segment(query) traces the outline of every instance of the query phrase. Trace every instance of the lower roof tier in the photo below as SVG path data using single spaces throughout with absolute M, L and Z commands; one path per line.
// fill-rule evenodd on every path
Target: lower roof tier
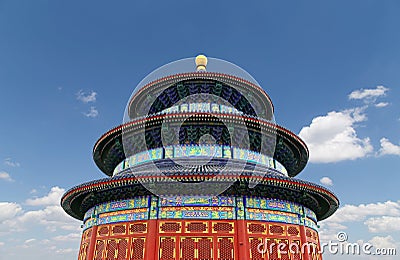
M 319 185 L 312 183 L 271 173 L 267 173 L 261 176 L 256 174 L 245 172 L 239 176 L 214 176 L 215 179 L 221 178 L 219 185 L 223 180 L 231 186 L 220 195 L 225 196 L 253 196 L 284 200 L 300 204 L 312 210 L 316 215 L 318 220 L 322 220 L 330 216 L 336 211 L 339 206 L 339 202 L 336 196 L 330 191 Z M 171 187 L 170 176 L 148 176 L 144 179 L 139 179 L 132 174 L 126 174 L 97 180 L 85 183 L 77 186 L 67 191 L 62 197 L 61 204 L 64 210 L 73 217 L 82 220 L 84 219 L 84 214 L 90 209 L 97 205 L 107 202 L 127 199 L 138 196 L 154 195 L 143 186 L 150 182 L 157 183 L 154 185 L 164 186 L 164 190 L 169 191 L 173 194 Z M 178 182 L 186 182 L 189 180 L 184 176 L 173 176 L 174 180 Z M 257 184 L 251 189 L 251 183 L 256 181 Z M 198 179 L 204 178 L 204 174 L 199 174 Z M 168 196 L 167 193 L 162 196 Z
M 223 114 L 219 115 L 203 113 L 185 113 L 183 114 L 168 114 L 139 119 L 119 126 L 109 131 L 105 134 L 96 142 L 93 152 L 93 157 L 96 164 L 107 175 L 112 176 L 115 169 L 124 159 L 135 154 L 145 151 L 175 144 L 189 145 L 198 143 L 202 136 L 207 135 L 212 135 L 218 145 L 226 145 L 259 152 L 272 157 L 284 166 L 288 173 L 288 175 L 292 177 L 298 174 L 307 164 L 309 153 L 306 145 L 298 136 L 286 129 L 271 122 L 259 119 L 241 115 L 227 115 Z M 163 135 L 162 130 L 165 123 L 172 127 L 179 127 L 179 140 L 170 135 L 171 129 Z M 228 129 L 225 125 L 224 119 L 235 127 Z

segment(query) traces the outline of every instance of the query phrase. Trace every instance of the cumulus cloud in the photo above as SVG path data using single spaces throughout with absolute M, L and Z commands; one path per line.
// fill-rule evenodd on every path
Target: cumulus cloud
M 80 231 L 80 222 L 67 215 L 60 206 L 60 200 L 65 190 L 59 187 L 52 187 L 48 194 L 42 197 L 33 198 L 26 200 L 26 205 L 37 207 L 36 209 L 23 211 L 21 206 L 15 203 L 5 202 L 0 203 L 0 232 L 2 233 L 19 232 L 29 230 L 29 229 L 38 225 L 44 227 L 49 232 L 54 232 L 59 230 L 70 231 Z
M 9 173 L 2 171 L 4 172 L 0 172 L 0 180 L 4 180 L 7 181 L 12 182 L 13 180 L 10 175 Z
M 382 216 L 380 217 L 375 217 L 367 219 L 363 224 L 367 225 L 369 231 L 373 233 L 385 232 L 389 232 L 400 231 L 400 217 Z
M 393 238 L 391 235 L 384 237 L 380 236 L 376 236 L 372 238 L 372 239 L 368 241 L 376 248 L 386 249 L 391 248 L 396 248 L 396 242 Z
M 384 232 L 382 233 L 388 232 L 392 233 L 400 230 L 400 201 L 395 202 L 393 201 L 385 201 L 387 202 L 353 205 L 345 205 L 338 209 L 336 213 L 329 218 L 319 223 L 321 227 L 319 231 L 320 237 L 322 242 L 332 241 L 336 241 L 338 232 L 346 231 L 349 238 L 351 241 L 353 235 L 349 229 L 351 227 L 356 223 L 362 223 L 367 227 L 369 232 L 374 234 Z M 372 244 L 376 247 L 382 244 L 376 243 L 380 238 L 375 237 Z
M 78 100 L 84 103 L 96 102 L 96 98 L 97 94 L 96 92 L 92 91 L 89 93 L 85 93 L 85 92 L 81 90 L 76 93 L 77 99 Z
M 324 177 L 320 179 L 320 183 L 327 186 L 333 186 L 333 182 L 332 179 L 331 179 L 328 177 Z
M 378 155 L 400 155 L 400 145 L 396 145 L 392 143 L 386 138 L 381 138 L 380 143 L 381 147 L 379 151 L 378 150 Z
M 359 221 L 363 221 L 366 217 L 371 216 L 400 216 L 400 201 L 396 202 L 391 201 L 387 201 L 383 203 L 375 203 L 355 205 L 346 205 L 338 209 L 338 210 L 333 216 L 328 219 L 328 221 L 338 223 L 350 222 Z
M 97 117 L 99 114 L 98 110 L 93 106 L 91 106 L 89 111 L 85 113 L 83 113 L 86 117 L 93 118 Z
M 18 162 L 12 161 L 12 160 L 11 158 L 7 158 L 4 160 L 4 164 L 11 167 L 20 167 L 20 163 Z
M 2 222 L 8 219 L 12 219 L 13 218 L 18 214 L 22 212 L 22 209 L 20 205 L 16 203 L 10 202 L 0 202 L 0 222 Z
M 317 117 L 313 119 L 310 125 L 302 128 L 299 135 L 307 144 L 310 151 L 310 162 L 319 163 L 328 163 L 362 158 L 370 154 L 373 150 L 371 143 L 369 138 L 358 138 L 356 130 L 356 124 L 367 120 L 367 118 L 364 112 L 365 108 L 363 108 L 355 108 L 337 112 L 337 111 L 330 112 L 326 115 Z
M 51 259 L 70 259 L 74 258 L 79 250 L 79 244 L 82 230 L 80 228 L 81 222 L 72 218 L 65 213 L 59 204 L 64 189 L 59 187 L 52 187 L 48 193 L 42 197 L 27 199 L 25 204 L 30 207 L 24 209 L 21 205 L 11 202 L 0 202 L 0 241 L 0 247 L 2 247 L 1 259 L 27 259 L 33 256 L 39 259 L 48 259 L 48 251 L 54 252 Z M 3 247 L 6 242 L 7 247 Z
M 56 205 L 57 205 L 60 203 L 60 199 L 65 191 L 65 190 L 57 186 L 54 187 L 52 187 L 49 193 L 45 196 L 37 198 L 32 199 L 28 199 L 26 202 L 27 205 L 34 206 Z
M 78 222 L 67 215 L 59 205 L 46 206 L 46 207 L 42 209 L 28 211 L 14 219 L 8 221 L 7 224 L 16 230 L 26 229 L 30 225 L 40 225 L 46 228 L 46 230 L 50 232 L 54 232 L 58 230 L 65 230 L 69 231 L 74 230 L 79 230 L 79 222 Z
M 395 230 L 392 226 L 396 226 L 400 227 L 400 201 L 395 202 L 393 201 L 388 201 L 384 202 L 355 205 L 345 205 L 337 210 L 337 212 L 329 218 L 321 223 L 321 237 L 324 241 L 335 239 L 336 234 L 340 231 L 346 230 L 351 223 L 358 222 L 363 222 L 370 232 L 373 233 L 391 231 Z
M 349 97 L 349 99 L 359 100 L 363 100 L 368 103 L 373 102 L 379 97 L 385 96 L 387 91 L 389 90 L 389 89 L 383 86 L 377 86 L 376 88 L 372 89 L 364 89 L 356 90 L 350 93 L 348 97 Z

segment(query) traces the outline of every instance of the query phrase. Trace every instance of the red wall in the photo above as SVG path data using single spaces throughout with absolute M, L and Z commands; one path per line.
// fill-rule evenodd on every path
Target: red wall
M 172 220 L 155 220 L 130 222 L 96 226 L 88 229 L 83 232 L 78 260 L 112 260 L 121 259 L 140 260 L 230 260 L 236 259 L 267 260 L 311 259 L 315 260 L 323 259 L 318 252 L 319 248 L 319 239 L 318 234 L 315 230 L 302 226 L 271 222 L 236 220 Z M 291 253 L 286 247 L 287 254 L 278 251 L 278 243 L 291 244 L 293 249 L 294 242 L 301 248 L 305 241 L 318 247 L 308 252 Z M 259 246 L 260 243 L 268 245 L 265 254 L 259 252 L 257 248 L 263 250 L 265 246 Z M 270 251 L 272 242 L 276 244 Z

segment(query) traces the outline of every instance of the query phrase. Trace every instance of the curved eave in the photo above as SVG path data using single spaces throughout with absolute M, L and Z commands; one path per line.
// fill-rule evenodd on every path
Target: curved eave
M 105 151 L 109 151 L 106 148 L 116 144 L 121 146 L 122 151 L 122 132 L 128 132 L 132 129 L 152 120 L 156 120 L 161 117 L 165 118 L 169 117 L 173 118 L 189 116 L 188 114 L 209 116 L 209 113 L 181 113 L 179 114 L 174 114 L 156 115 L 146 118 L 142 118 L 135 120 L 129 122 L 114 128 L 102 135 L 95 144 L 93 150 L 93 158 L 99 169 L 109 176 L 112 176 L 114 167 L 122 161 L 125 157 L 121 158 L 117 161 L 113 162 L 112 166 L 107 167 L 103 160 L 108 156 Z M 254 123 L 260 124 L 275 131 L 278 135 L 278 138 L 282 138 L 283 142 L 289 147 L 296 156 L 297 163 L 294 168 L 287 167 L 284 165 L 288 171 L 289 176 L 293 177 L 302 171 L 308 162 L 309 152 L 306 144 L 297 135 L 285 128 L 267 121 L 265 121 L 255 118 L 246 116 L 230 114 L 215 114 L 216 116 L 233 118 L 231 119 L 243 120 Z
M 271 188 L 277 188 L 282 192 L 294 193 L 300 195 L 302 199 L 306 200 L 308 198 L 317 202 L 317 206 L 309 205 L 305 205 L 300 201 L 296 201 L 308 207 L 316 213 L 318 220 L 322 220 L 327 218 L 333 214 L 339 207 L 339 202 L 336 196 L 329 190 L 319 185 L 304 181 L 280 176 L 276 176 L 272 174 L 266 174 L 261 180 L 259 184 L 253 189 L 248 188 L 246 184 L 249 180 L 248 176 L 240 176 L 236 181 L 235 187 L 230 191 L 231 195 L 255 195 L 267 197 L 273 195 L 277 198 L 285 199 L 282 194 L 274 194 L 268 193 Z M 97 180 L 79 185 L 67 191 L 63 196 L 61 200 L 61 205 L 68 214 L 77 219 L 83 220 L 84 215 L 86 210 L 98 204 L 105 202 L 115 199 L 126 199 L 133 196 L 142 195 L 146 191 L 134 176 L 117 176 L 119 177 L 108 178 Z M 82 203 L 88 196 L 92 197 L 92 204 L 82 208 Z M 107 192 L 113 192 L 114 196 L 113 199 L 107 196 Z M 157 182 L 162 183 L 162 177 L 158 177 Z M 222 179 L 227 180 L 226 175 Z M 244 187 L 241 192 L 240 187 Z
M 171 75 L 164 77 L 160 78 L 145 85 L 138 90 L 131 98 L 129 102 L 128 110 L 128 114 L 131 115 L 130 109 L 134 100 L 137 100 L 139 96 L 143 95 L 147 95 L 148 93 L 152 92 L 158 88 L 172 85 L 181 81 L 202 79 L 209 80 L 215 80 L 223 82 L 229 85 L 233 84 L 248 88 L 252 91 L 255 91 L 262 95 L 268 102 L 272 110 L 271 112 L 273 116 L 274 111 L 274 107 L 271 99 L 265 91 L 259 86 L 251 82 L 238 77 L 226 74 L 221 73 L 209 72 L 190 72 L 188 73 L 182 73 Z

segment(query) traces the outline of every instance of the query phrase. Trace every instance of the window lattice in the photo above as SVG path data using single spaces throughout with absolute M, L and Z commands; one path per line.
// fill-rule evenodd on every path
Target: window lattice
M 134 224 L 130 225 L 130 233 L 142 233 L 146 232 L 147 228 L 146 224 L 140 223 L 138 224 Z
M 191 238 L 185 238 L 181 240 L 181 245 L 180 245 L 182 252 L 182 256 L 181 260 L 193 260 L 195 257 L 195 240 Z
M 115 254 L 117 250 L 117 244 L 115 240 L 109 240 L 107 247 L 107 258 L 105 259 L 110 260 L 114 260 L 115 258 Z
M 128 242 L 127 239 L 121 239 L 118 244 L 118 251 L 117 260 L 125 260 L 127 257 Z
M 114 226 L 112 229 L 113 234 L 124 234 L 126 230 L 126 229 L 125 225 L 117 225 L 119 226 Z
M 161 227 L 159 228 L 164 232 L 179 232 L 181 228 L 181 224 L 179 223 L 163 223 Z
M 202 232 L 207 231 L 207 225 L 204 223 L 198 222 L 194 222 L 196 223 L 189 223 L 187 226 L 187 231 L 190 232 Z
M 270 232 L 274 234 L 282 234 L 283 232 L 283 227 L 281 226 L 275 225 L 271 225 L 270 228 Z
M 301 260 L 301 256 L 300 254 L 301 250 L 300 241 L 296 240 L 294 240 L 294 242 L 293 240 L 291 244 L 292 250 L 290 250 L 294 253 L 291 254 L 291 260 Z M 297 245 L 297 246 L 295 245 L 296 243 Z
M 291 226 L 287 229 L 289 235 L 296 236 L 300 233 L 299 232 L 298 228 Z
M 285 245 L 284 247 L 282 246 L 281 250 L 284 250 L 283 251 L 283 252 L 281 251 L 281 256 L 281 260 L 290 260 L 289 253 L 289 242 L 286 240 L 280 240 L 279 243 L 283 245 L 284 243 Z
M 276 245 L 280 244 L 275 241 L 270 239 L 266 241 L 268 242 L 267 243 L 269 255 L 269 260 L 280 260 L 278 256 L 278 246 Z
M 132 240 L 131 251 L 131 260 L 143 260 L 144 258 L 144 252 L 145 240 L 142 238 L 135 238 Z
M 219 238 L 219 259 L 222 260 L 234 260 L 233 251 L 233 244 L 232 239 L 228 238 Z
M 98 230 L 98 234 L 101 236 L 103 236 L 108 235 L 109 229 L 108 227 L 102 227 Z
M 163 238 L 161 239 L 160 248 L 160 260 L 171 260 L 175 259 L 175 240 L 172 238 Z
M 99 240 L 99 242 L 98 240 L 96 244 L 95 255 L 95 260 L 102 260 L 103 258 L 103 253 L 105 245 L 104 246 L 104 241 Z
M 250 248 L 251 256 L 251 260 L 262 260 L 263 258 L 263 253 L 258 251 L 259 247 L 259 244 L 262 243 L 264 244 L 262 239 L 258 238 L 252 238 L 250 241 Z M 264 245 L 263 246 L 259 248 L 262 250 L 265 250 L 266 253 L 267 247 L 266 249 Z
M 199 260 L 212 260 L 212 243 L 213 245 L 211 238 L 200 238 L 198 242 L 198 254 Z
M 233 229 L 233 225 L 229 223 L 216 223 L 214 226 L 214 231 L 217 232 L 231 232 Z
M 265 225 L 259 224 L 249 224 L 248 228 L 249 232 L 254 233 L 264 233 L 266 229 Z

